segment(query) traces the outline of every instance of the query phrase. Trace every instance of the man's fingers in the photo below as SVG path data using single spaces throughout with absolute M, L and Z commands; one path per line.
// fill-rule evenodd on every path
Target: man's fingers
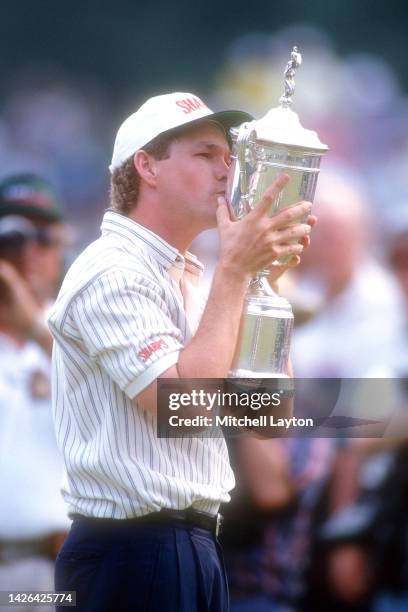
M 224 197 L 220 196 L 217 199 L 218 206 L 216 211 L 217 223 L 219 228 L 225 226 L 231 222 L 230 211 L 227 203 Z
M 297 220 L 302 219 L 310 212 L 312 205 L 310 202 L 305 201 L 293 205 L 286 208 L 271 217 L 271 225 L 276 229 L 284 228 L 292 223 Z
M 265 268 L 270 272 L 269 276 L 278 277 L 284 273 L 287 270 L 288 266 L 287 264 L 278 264 L 270 265 Z
M 298 224 L 290 226 L 286 228 L 274 231 L 272 235 L 275 240 L 280 244 L 289 242 L 295 240 L 299 240 L 306 236 L 310 234 L 311 228 L 309 224 L 303 223 L 305 224 Z
M 227 204 L 230 216 L 230 220 L 233 221 L 237 221 L 238 219 L 235 212 L 233 208 L 230 204 Z
M 297 243 L 278 245 L 274 246 L 273 251 L 276 256 L 276 258 L 280 258 L 285 257 L 290 255 L 299 254 L 303 253 L 304 247 L 301 243 L 297 242 Z
M 306 222 L 310 227 L 314 227 L 316 224 L 318 219 L 317 217 L 313 215 L 309 215 Z
M 270 265 L 266 268 L 269 272 L 268 278 L 271 283 L 279 279 L 281 275 L 290 268 L 295 267 L 300 263 L 301 259 L 299 255 L 292 255 L 288 262 L 284 264 L 276 265 Z
M 289 180 L 289 176 L 286 174 L 281 174 L 275 180 L 272 184 L 265 192 L 261 200 L 254 210 L 261 216 L 268 213 L 276 198 L 286 185 Z
M 299 255 L 294 255 L 288 263 L 287 266 L 290 267 L 294 267 L 298 265 L 301 261 L 301 259 Z
M 302 258 L 298 255 L 292 255 L 290 259 L 284 264 L 280 265 L 271 265 L 269 269 L 271 270 L 271 274 L 275 276 L 276 277 L 280 276 L 289 268 L 297 266 L 300 262 Z

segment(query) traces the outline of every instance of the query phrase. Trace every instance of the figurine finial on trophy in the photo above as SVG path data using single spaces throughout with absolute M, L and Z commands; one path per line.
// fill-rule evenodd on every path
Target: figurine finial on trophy
M 297 46 L 294 46 L 291 53 L 291 58 L 286 67 L 284 73 L 284 87 L 285 89 L 284 94 L 279 101 L 282 107 L 290 107 L 292 104 L 292 97 L 294 93 L 295 87 L 295 83 L 294 78 L 296 69 L 301 65 L 302 61 L 302 57 L 298 50 Z

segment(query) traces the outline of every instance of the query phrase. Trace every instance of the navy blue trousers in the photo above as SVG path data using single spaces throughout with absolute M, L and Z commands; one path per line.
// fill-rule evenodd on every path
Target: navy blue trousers
M 228 590 L 222 554 L 219 543 L 209 531 L 173 521 L 158 524 L 133 521 L 100 521 L 81 519 L 74 520 L 68 536 L 56 560 L 55 573 L 55 591 L 76 591 L 76 612 L 225 612 L 229 609 Z M 56 607 L 62 612 L 69 608 Z

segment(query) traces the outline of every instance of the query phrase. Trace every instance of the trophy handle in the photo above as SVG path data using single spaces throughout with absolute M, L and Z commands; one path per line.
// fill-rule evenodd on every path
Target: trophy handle
M 252 127 L 252 122 L 244 122 L 239 128 L 236 143 L 237 160 L 239 168 L 239 180 L 241 197 L 240 208 L 238 216 L 239 218 L 250 211 L 251 207 L 249 200 L 249 184 L 247 168 L 247 154 L 251 144 L 256 141 L 256 132 Z

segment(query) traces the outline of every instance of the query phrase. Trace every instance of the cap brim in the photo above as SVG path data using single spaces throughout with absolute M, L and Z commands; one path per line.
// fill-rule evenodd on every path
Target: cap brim
M 208 116 L 208 119 L 214 120 L 220 123 L 227 130 L 233 127 L 236 127 L 240 125 L 244 122 L 253 121 L 254 117 L 244 111 L 230 110 L 228 111 L 220 111 Z

